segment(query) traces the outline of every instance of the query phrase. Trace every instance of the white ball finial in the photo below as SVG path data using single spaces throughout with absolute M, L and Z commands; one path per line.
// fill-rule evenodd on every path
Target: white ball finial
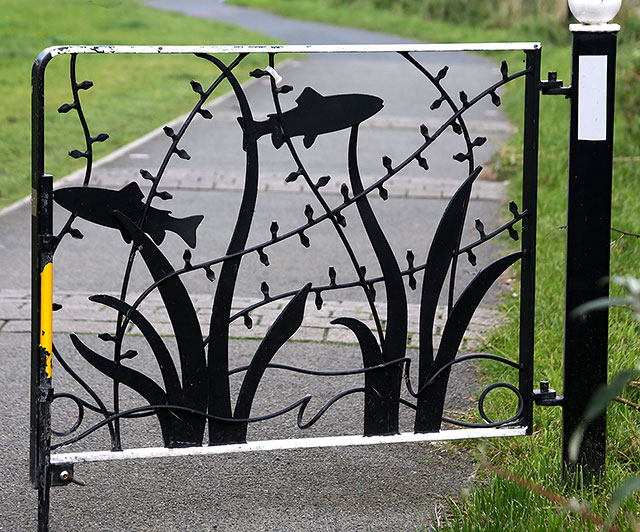
M 569 0 L 569 8 L 577 20 L 584 24 L 608 24 L 616 15 L 621 7 L 622 0 Z

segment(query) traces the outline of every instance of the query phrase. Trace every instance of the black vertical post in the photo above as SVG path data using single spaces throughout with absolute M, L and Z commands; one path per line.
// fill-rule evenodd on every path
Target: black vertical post
M 536 235 L 539 122 L 540 98 L 539 86 L 540 76 L 541 48 L 526 52 L 528 73 L 526 78 L 525 95 L 523 174 L 522 210 L 528 212 L 522 223 L 522 247 L 524 252 L 521 267 L 520 348 L 520 364 L 524 370 L 520 371 L 519 382 L 519 389 L 522 393 L 524 402 L 522 419 L 527 427 L 527 435 L 533 432 L 533 380 L 534 346 Z
M 49 532 L 49 496 L 51 481 L 49 469 L 51 430 L 51 417 L 50 410 L 53 392 L 51 383 L 52 369 L 52 261 L 53 251 L 52 176 L 44 174 L 44 72 L 52 56 L 45 50 L 37 57 L 32 70 L 32 268 L 31 291 L 32 295 L 31 354 L 31 414 L 30 437 L 30 479 L 32 487 L 38 489 L 38 532 Z
M 608 309 L 594 311 L 577 318 L 571 314 L 579 305 L 598 298 L 608 296 L 608 279 L 609 273 L 614 103 L 617 26 L 611 25 L 612 31 L 591 31 L 589 26 L 577 25 L 572 27 L 573 35 L 571 117 L 569 153 L 565 330 L 563 430 L 563 471 L 566 478 L 572 479 L 580 470 L 586 483 L 604 474 L 606 449 L 606 418 L 604 414 L 587 428 L 577 463 L 571 463 L 568 454 L 568 445 L 572 435 L 580 424 L 586 407 L 597 389 L 607 382 Z

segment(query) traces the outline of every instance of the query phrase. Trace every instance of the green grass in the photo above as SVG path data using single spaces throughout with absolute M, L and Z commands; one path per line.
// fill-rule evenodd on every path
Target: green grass
M 220 23 L 197 19 L 144 7 L 140 0 L 39 0 L 35 3 L 16 0 L 0 0 L 0 87 L 4 102 L 0 109 L 0 209 L 30 192 L 30 88 L 31 66 L 38 53 L 46 47 L 67 44 L 239 44 L 276 42 L 267 37 Z M 204 85 L 211 82 L 217 74 L 209 64 L 195 57 L 83 56 L 78 59 L 79 82 L 86 78 L 95 82 L 94 88 L 81 94 L 97 111 L 88 116 L 92 134 L 107 132 L 111 137 L 106 143 L 94 145 L 97 158 L 188 111 L 197 99 L 189 85 L 189 79 L 198 79 Z M 83 165 L 67 156 L 66 150 L 84 147 L 76 114 L 57 115 L 57 106 L 72 100 L 68 76 L 69 56 L 59 56 L 53 60 L 47 70 L 46 87 L 47 109 L 47 138 L 46 171 L 59 178 Z M 259 58 L 244 62 L 240 70 L 244 79 Z
M 312 20 L 345 26 L 356 26 L 366 29 L 404 36 L 414 39 L 435 42 L 461 42 L 484 41 L 488 42 L 514 40 L 514 33 L 497 26 L 481 23 L 477 25 L 463 24 L 429 17 L 425 15 L 407 15 L 396 9 L 385 11 L 371 7 L 371 0 L 355 0 L 348 2 L 341 0 L 296 0 L 292 3 L 288 0 L 230 0 L 229 3 L 263 9 L 285 16 L 292 16 L 299 19 Z M 549 25 L 531 17 L 524 17 L 518 27 L 516 35 L 518 41 L 537 40 L 569 42 L 569 36 L 552 31 Z M 468 0 L 467 3 L 477 3 L 476 0 Z M 482 20 L 492 20 L 491 16 Z
M 569 105 L 564 98 L 543 96 L 541 105 L 540 142 L 536 341 L 535 380 L 550 380 L 554 388 L 562 389 L 565 236 L 566 210 L 567 152 Z M 563 488 L 560 465 L 561 413 L 559 408 L 535 408 L 534 436 L 516 439 L 490 440 L 482 447 L 489 460 L 528 481 L 586 502 L 593 511 L 605 517 L 608 497 L 627 476 L 640 474 L 640 413 L 616 402 L 608 412 L 607 474 L 603 482 L 584 490 Z M 234 3 L 264 8 L 286 15 L 398 34 L 427 42 L 539 40 L 543 43 L 543 71 L 557 70 L 561 79 L 570 80 L 570 38 L 567 27 L 532 19 L 521 21 L 516 27 L 488 28 L 482 25 L 454 24 L 401 13 L 399 9 L 384 11 L 371 6 L 374 0 L 295 0 L 234 0 Z M 457 531 L 548 530 L 596 530 L 581 518 L 570 514 L 557 504 L 480 468 L 479 479 L 469 497 L 452 500 L 447 512 L 448 522 L 443 528 Z M 624 28 L 619 36 L 612 227 L 640 234 L 640 197 L 638 193 L 640 144 L 640 54 L 637 50 L 639 21 L 627 10 L 618 19 Z M 610 313 L 610 375 L 636 364 L 640 353 L 640 330 L 627 309 L 612 309 Z M 640 275 L 640 239 L 611 231 L 611 270 L 613 275 Z M 517 303 L 508 299 L 503 305 L 504 325 L 493 333 L 486 347 L 490 352 L 510 357 L 517 353 L 518 321 Z M 510 181 L 513 193 L 518 190 L 520 132 L 515 135 L 496 165 L 499 174 Z M 504 97 L 504 108 L 514 123 L 519 123 L 523 112 L 520 92 L 511 90 Z M 488 365 L 484 377 L 488 383 L 513 379 L 513 375 L 500 366 Z M 493 401 L 494 415 L 503 419 L 512 415 L 508 402 Z M 622 509 L 639 516 L 640 497 L 637 493 Z M 622 396 L 636 403 L 640 402 L 640 390 L 627 388 Z M 615 524 L 625 531 L 631 527 L 620 517 Z M 477 452 L 473 444 L 465 444 L 470 451 Z M 619 294 L 619 288 L 613 287 L 612 294 Z
M 562 388 L 565 230 L 560 228 L 566 223 L 566 145 L 568 134 L 568 104 L 561 98 L 543 96 L 541 114 L 540 179 L 539 195 L 536 340 L 536 380 L 549 380 L 557 388 Z M 629 81 L 636 78 L 638 66 L 634 43 L 623 40 L 619 50 L 617 103 L 612 218 L 613 227 L 637 233 L 640 229 L 638 218 L 640 203 L 636 188 L 639 171 L 638 163 L 629 162 L 628 157 L 637 157 L 639 151 L 637 119 L 638 97 Z M 492 442 L 487 449 L 492 461 L 506 465 L 508 470 L 540 485 L 555 489 L 561 486 L 558 449 L 561 426 L 560 409 L 535 408 L 534 424 L 537 434 L 534 438 L 521 440 L 515 445 L 508 442 Z M 608 427 L 607 474 L 604 483 L 577 495 L 601 515 L 605 515 L 608 496 L 627 476 L 640 473 L 640 413 L 615 402 L 608 411 Z M 525 498 L 520 488 L 510 487 L 501 479 L 490 478 L 487 492 L 478 491 L 469 504 L 463 504 L 458 517 L 461 523 L 480 521 L 484 515 L 492 515 L 499 520 L 507 517 L 491 508 L 497 505 L 512 510 L 519 506 L 522 510 L 508 517 L 510 524 L 522 520 L 522 529 L 537 529 L 549 519 L 546 509 L 550 502 L 533 503 L 529 494 Z M 610 313 L 609 366 L 610 376 L 637 363 L 640 346 L 640 331 L 631 313 L 625 309 L 612 309 Z M 611 232 L 611 274 L 640 276 L 640 239 Z M 489 348 L 504 353 L 516 353 L 518 324 L 506 307 L 508 319 L 504 327 L 491 337 Z M 562 78 L 569 80 L 569 47 L 549 47 L 543 52 L 545 70 L 557 68 Z M 556 511 L 555 524 L 547 529 L 585 530 L 584 521 Z M 505 106 L 512 117 L 521 115 L 521 104 L 516 94 L 512 93 L 505 98 Z M 514 492 L 511 502 L 496 500 L 497 485 Z M 638 515 L 640 499 L 637 495 L 624 508 Z M 638 390 L 627 389 L 623 397 L 638 403 Z M 497 368 L 487 376 L 489 380 L 503 378 Z M 469 530 L 463 525 L 451 527 L 455 530 Z M 576 495 L 572 490 L 566 490 L 566 496 Z M 619 294 L 619 288 L 613 287 L 612 294 Z M 510 185 L 517 187 L 515 178 Z

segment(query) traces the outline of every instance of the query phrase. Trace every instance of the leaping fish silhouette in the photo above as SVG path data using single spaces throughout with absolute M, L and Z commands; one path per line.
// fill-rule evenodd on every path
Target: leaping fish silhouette
M 283 113 L 282 118 L 284 129 L 289 137 L 302 136 L 304 145 L 307 149 L 312 146 L 318 135 L 337 131 L 351 127 L 361 123 L 377 113 L 383 106 L 383 100 L 376 96 L 361 94 L 346 94 L 327 96 L 323 96 L 310 87 L 306 87 L 296 100 L 297 106 Z M 285 138 L 276 114 L 269 114 L 267 120 L 253 123 L 258 138 L 271 133 L 274 148 L 278 149 L 285 143 Z M 244 131 L 246 126 L 244 120 L 241 116 L 238 120 Z
M 119 223 L 113 214 L 114 210 L 121 212 L 136 224 L 142 219 L 145 206 L 142 200 L 144 196 L 137 183 L 133 182 L 118 190 L 105 189 L 96 187 L 69 187 L 56 190 L 53 195 L 55 201 L 64 208 L 76 214 L 83 219 L 99 225 L 119 229 L 125 242 L 129 243 L 131 239 Z M 150 207 L 144 225 L 144 230 L 158 246 L 163 242 L 167 230 L 176 233 L 193 249 L 196 245 L 196 229 L 205 216 L 197 215 L 181 219 L 170 216 L 171 212 Z

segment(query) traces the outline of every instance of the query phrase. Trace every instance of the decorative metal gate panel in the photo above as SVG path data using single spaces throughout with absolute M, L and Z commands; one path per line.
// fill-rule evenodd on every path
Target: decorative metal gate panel
M 45 50 L 35 63 L 33 76 L 33 306 L 31 479 L 40 490 L 41 521 L 47 518 L 49 486 L 73 481 L 73 462 L 283 448 L 518 435 L 530 433 L 532 415 L 535 236 L 540 45 L 533 43 L 490 45 L 147 47 L 62 47 Z M 211 69 L 209 81 L 185 79 L 185 89 L 194 91 L 194 106 L 176 127 L 165 126 L 166 151 L 145 161 L 138 177 L 124 173 L 118 186 L 97 185 L 93 147 L 109 138 L 88 121 L 84 94 L 101 89 L 78 74 L 86 54 L 188 54 Z M 474 111 L 500 106 L 500 92 L 506 87 L 524 93 L 522 195 L 507 203 L 491 227 L 480 219 L 467 220 L 483 170 L 489 139 L 473 132 Z M 420 99 L 412 118 L 394 126 L 401 137 L 367 149 L 377 154 L 376 161 L 360 161 L 362 144 L 376 142 L 370 131 L 393 119 L 394 103 L 367 80 L 376 72 L 363 72 L 363 82 L 340 92 L 327 91 L 332 74 L 328 71 L 293 86 L 280 79 L 281 65 L 295 54 L 336 54 L 392 54 L 403 71 L 394 94 L 401 100 Z M 70 156 L 87 162 L 82 183 L 53 189 L 44 161 L 44 71 L 56 55 L 70 56 L 70 97 L 57 111 L 79 119 L 85 145 L 68 147 Z M 498 278 L 516 268 L 521 306 L 520 352 L 509 356 L 464 351 L 464 335 L 475 312 Z M 238 184 L 231 218 L 220 205 L 203 214 L 166 190 L 171 179 L 201 179 L 188 171 L 190 133 L 197 128 L 196 136 L 207 135 L 214 156 L 236 158 Z M 398 219 L 405 206 L 384 216 L 386 205 L 401 201 L 393 183 L 431 176 L 433 161 L 446 159 L 450 193 L 433 235 L 420 228 L 420 217 Z M 302 324 L 327 305 L 336 307 L 321 326 L 347 332 L 358 347 L 359 360 L 294 361 L 281 354 L 287 341 L 314 339 L 300 334 Z M 470 412 L 454 420 L 443 411 L 452 368 L 477 360 L 506 365 L 512 372 L 511 382 L 496 382 L 480 393 L 477 420 Z M 489 85 L 473 94 L 447 86 L 453 68 L 432 61 L 433 52 L 483 51 L 522 53 L 524 68 L 513 71 L 504 60 Z M 235 137 L 219 136 L 210 105 L 222 85 L 230 85 Z M 295 192 L 285 205 L 300 212 L 297 219 L 278 220 L 278 209 L 258 219 L 260 196 L 265 189 Z M 487 396 L 499 387 L 514 395 L 514 413 L 509 419 L 493 420 L 484 408 Z M 347 401 L 349 416 L 357 407 L 361 435 L 343 434 L 339 415 L 325 433 L 320 428 L 327 413 Z M 251 428 L 276 419 L 302 433 L 300 437 L 255 440 Z M 249 353 L 235 353 L 231 337 L 244 337 L 237 324 L 251 329 L 259 312 L 261 336 Z M 87 330 L 78 317 L 95 311 L 111 316 L 103 330 Z M 96 283 L 81 304 L 64 294 L 86 276 Z M 235 74 L 257 53 L 265 65 L 250 72 L 255 81 L 243 86 Z M 336 381 L 334 393 L 320 401 L 314 396 L 313 378 Z M 53 289 L 53 265 L 73 271 L 65 289 Z M 403 76 L 422 79 L 425 94 L 402 94 Z M 238 285 L 252 282 L 257 298 L 237 298 Z M 100 256 L 81 252 L 89 239 L 99 242 Z M 498 249 L 498 258 L 481 251 L 502 235 Z M 223 235 L 224 249 L 211 248 L 210 235 Z M 347 292 L 359 308 L 339 307 Z M 326 236 L 330 235 L 342 258 L 335 261 Z M 83 330 L 56 332 L 62 322 Z M 274 388 L 271 373 L 288 376 Z M 286 274 L 264 280 L 279 265 Z M 138 439 L 137 423 L 152 436 Z M 117 267 L 118 286 L 107 282 Z M 472 275 L 457 275 L 467 262 Z M 458 146 L 444 158 L 442 146 Z M 162 207 L 174 204 L 179 216 Z M 409 239 L 416 245 L 398 250 Z M 390 234 L 402 234 L 399 245 Z M 313 426 L 313 437 L 302 437 Z

